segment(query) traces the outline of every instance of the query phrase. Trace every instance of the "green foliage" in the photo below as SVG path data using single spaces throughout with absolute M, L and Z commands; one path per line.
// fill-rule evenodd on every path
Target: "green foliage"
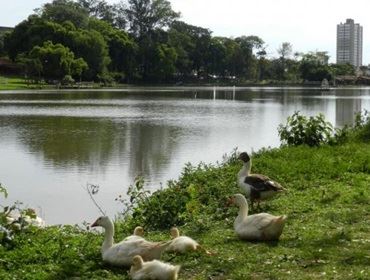
M 61 44 L 54 44 L 50 41 L 46 41 L 42 46 L 36 46 L 31 50 L 29 54 L 29 58 L 26 58 L 26 64 L 30 67 L 31 67 L 31 71 L 36 71 L 40 73 L 47 79 L 55 79 L 62 80 L 65 76 L 77 74 L 80 75 L 82 71 L 87 70 L 87 65 L 85 61 L 81 58 L 77 59 L 77 61 L 74 57 L 74 53 L 67 48 Z M 29 61 L 31 65 L 27 64 Z
M 88 23 L 88 14 L 86 10 L 82 8 L 79 4 L 74 1 L 70 0 L 54 0 L 50 3 L 44 4 L 42 8 L 39 12 L 42 17 L 43 18 L 49 21 L 55 22 L 61 24 L 67 21 L 72 22 L 76 26 L 80 28 L 85 28 Z
M 174 12 L 171 7 L 171 2 L 164 0 L 128 0 L 128 7 L 125 12 L 129 22 L 130 30 L 136 37 L 140 38 L 144 36 L 148 36 L 152 32 L 157 29 L 161 29 L 170 25 L 172 21 L 173 21 L 179 17 L 179 13 Z
M 354 128 L 356 138 L 366 142 L 370 142 L 370 116 L 369 112 L 365 110 L 362 115 L 361 113 L 360 113 L 356 115 L 356 118 Z
M 321 53 L 309 53 L 304 55 L 303 55 L 302 59 L 300 63 L 299 68 L 300 74 L 302 79 L 310 81 L 322 81 L 323 79 L 332 80 L 332 71 L 331 67 L 327 65 L 327 59 L 322 57 Z
M 279 135 L 282 142 L 286 144 L 295 146 L 299 145 L 318 146 L 324 144 L 329 143 L 332 136 L 333 130 L 333 126 L 329 122 L 325 121 L 325 118 L 323 114 L 319 114 L 316 116 L 312 116 L 308 118 L 302 115 L 297 110 L 293 115 L 288 117 L 286 125 L 280 124 L 278 130 Z

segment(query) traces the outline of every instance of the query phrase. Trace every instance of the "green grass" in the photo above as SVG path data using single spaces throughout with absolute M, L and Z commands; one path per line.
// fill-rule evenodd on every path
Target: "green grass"
M 11 90 L 32 89 L 36 89 L 49 88 L 53 86 L 51 86 L 43 83 L 39 84 L 28 83 L 24 78 L 15 76 L 1 76 L 0 74 L 0 90 Z
M 226 207 L 226 196 L 238 191 L 235 176 L 241 166 L 239 162 L 231 160 L 227 163 L 214 166 L 189 167 L 172 187 L 181 189 L 191 184 L 197 191 L 185 206 L 191 213 L 181 222 L 180 230 L 198 241 L 205 247 L 216 254 L 212 257 L 198 252 L 179 256 L 164 254 L 163 260 L 182 265 L 179 279 L 353 279 L 369 279 L 370 251 L 370 143 L 349 143 L 338 146 L 324 146 L 316 148 L 300 147 L 291 147 L 262 151 L 254 156 L 252 172 L 265 174 L 278 181 L 287 188 L 287 192 L 274 199 L 262 204 L 263 210 L 273 214 L 288 214 L 288 221 L 279 242 L 257 243 L 241 241 L 234 234 L 232 225 L 238 209 Z M 37 229 L 17 235 L 11 248 L 0 247 L 0 279 L 97 279 L 128 279 L 127 269 L 110 267 L 102 263 L 100 253 L 102 234 L 67 226 L 65 227 L 50 227 L 44 230 Z M 147 228 L 153 224 L 139 217 L 135 220 L 117 224 L 116 241 L 120 240 L 132 230 L 136 223 L 148 223 Z M 165 224 L 162 230 L 147 231 L 146 238 L 152 240 L 165 240 L 169 238 L 168 230 L 173 224 Z M 154 213 L 161 210 L 151 209 Z M 164 211 L 162 215 L 170 215 Z

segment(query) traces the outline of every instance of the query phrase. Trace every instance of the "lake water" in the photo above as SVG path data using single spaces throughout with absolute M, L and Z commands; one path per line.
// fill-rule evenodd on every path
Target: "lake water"
M 315 115 L 320 112 L 325 114 L 327 120 L 338 126 L 353 122 L 355 113 L 365 109 L 370 110 L 370 88 L 337 89 L 321 93 L 320 89 L 287 88 L 131 88 L 115 90 L 79 91 L 10 91 L 0 93 L 0 182 L 8 188 L 9 196 L 6 202 L 0 197 L 0 205 L 9 204 L 19 199 L 26 206 L 34 207 L 48 224 L 67 223 L 80 223 L 94 220 L 99 214 L 84 188 L 88 182 L 101 186 L 96 199 L 111 217 L 123 207 L 114 199 L 120 194 L 124 194 L 137 175 L 145 177 L 148 189 L 155 190 L 168 180 L 177 179 L 186 161 L 195 164 L 200 162 L 213 163 L 222 160 L 222 156 L 237 147 L 241 150 L 254 151 L 266 146 L 279 147 L 277 128 L 280 123 L 285 123 L 287 117 L 297 110 L 307 115 Z

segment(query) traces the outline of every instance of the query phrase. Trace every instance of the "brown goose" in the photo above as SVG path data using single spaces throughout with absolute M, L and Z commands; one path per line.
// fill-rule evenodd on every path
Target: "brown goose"
M 253 202 L 257 200 L 259 206 L 259 201 L 269 198 L 273 196 L 277 193 L 285 190 L 280 184 L 272 180 L 268 177 L 260 174 L 251 174 L 251 159 L 247 152 L 243 152 L 239 155 L 239 159 L 243 162 L 243 168 L 239 171 L 238 176 L 238 184 L 243 192 L 251 199 L 251 205 L 253 208 Z

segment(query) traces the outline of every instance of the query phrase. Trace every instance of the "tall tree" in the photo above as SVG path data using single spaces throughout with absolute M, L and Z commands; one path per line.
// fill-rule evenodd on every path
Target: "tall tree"
M 165 0 L 128 0 L 128 6 L 126 10 L 126 14 L 129 22 L 129 28 L 132 33 L 137 37 L 141 37 L 151 32 L 156 29 L 161 29 L 170 25 L 173 21 L 179 17 L 179 13 L 177 13 L 172 10 L 170 2 Z
M 42 8 L 38 10 L 39 15 L 43 18 L 50 21 L 56 22 L 60 24 L 66 21 L 72 22 L 76 27 L 81 28 L 85 28 L 88 23 L 88 11 L 72 0 L 53 0 L 53 2 L 44 4 Z

